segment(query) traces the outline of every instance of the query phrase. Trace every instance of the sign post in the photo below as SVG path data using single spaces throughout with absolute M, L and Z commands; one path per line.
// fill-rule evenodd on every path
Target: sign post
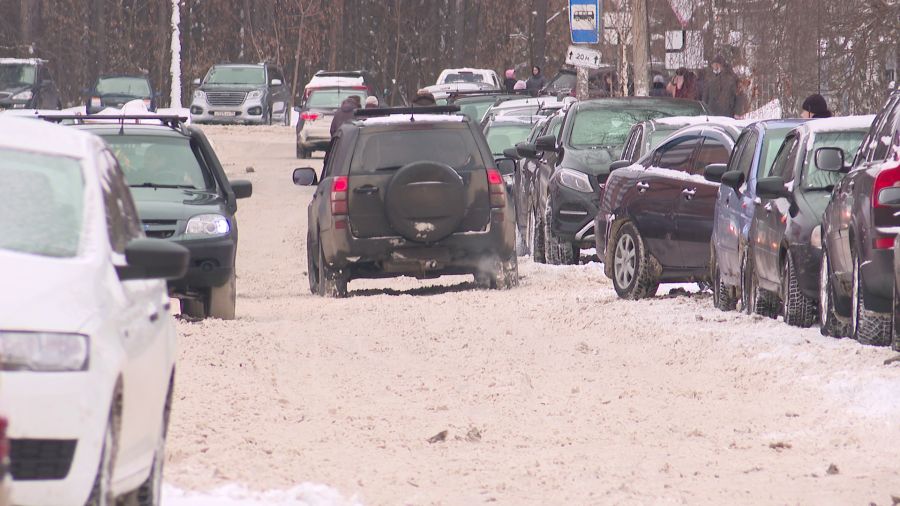
M 602 14 L 599 0 L 569 0 L 569 16 L 572 44 L 599 44 Z M 576 95 L 579 100 L 588 99 L 588 68 L 599 68 L 600 58 L 599 52 L 589 49 L 570 46 L 567 52 L 567 63 L 575 65 L 577 73 Z

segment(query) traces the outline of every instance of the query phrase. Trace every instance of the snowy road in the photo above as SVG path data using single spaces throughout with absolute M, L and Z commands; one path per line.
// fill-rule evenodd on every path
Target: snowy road
M 317 299 L 308 293 L 305 256 L 306 208 L 312 190 L 292 186 L 290 170 L 304 163 L 295 159 L 292 128 L 207 127 L 230 176 L 254 181 L 254 197 L 239 204 L 238 320 L 180 324 L 181 346 L 166 471 L 170 504 L 207 504 L 184 498 L 202 491 L 211 503 L 232 504 L 482 504 L 891 504 L 891 494 L 900 495 L 900 364 L 882 365 L 892 351 L 821 337 L 817 329 L 797 330 L 774 321 L 714 310 L 708 295 L 665 296 L 638 302 L 619 301 L 599 266 L 555 267 L 521 263 L 522 287 L 508 292 L 474 290 L 469 279 L 354 281 L 349 299 Z M 446 440 L 429 444 L 428 439 L 447 430 Z M 268 497 L 246 491 L 272 491 Z

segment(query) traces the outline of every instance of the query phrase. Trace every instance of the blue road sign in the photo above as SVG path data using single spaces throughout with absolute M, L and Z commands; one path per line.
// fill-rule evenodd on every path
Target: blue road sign
M 576 44 L 595 44 L 599 43 L 601 13 L 600 6 L 600 0 L 569 0 L 569 14 L 572 42 Z

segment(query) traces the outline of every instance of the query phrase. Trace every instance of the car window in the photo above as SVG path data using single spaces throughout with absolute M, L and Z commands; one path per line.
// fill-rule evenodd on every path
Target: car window
M 754 130 L 748 130 L 741 135 L 729 161 L 729 170 L 739 170 L 744 174 L 745 178 L 749 177 L 749 172 L 751 167 L 759 137 L 758 133 Z
M 763 146 L 758 160 L 756 166 L 756 176 L 768 174 L 774 160 L 787 134 L 791 131 L 791 127 L 785 128 L 767 130 L 763 140 Z
M 622 159 L 634 162 L 639 156 L 639 148 L 641 133 L 641 129 L 640 125 L 636 125 L 632 129 L 625 143 L 625 147 L 622 154 Z
M 874 145 L 871 161 L 882 161 L 888 159 L 891 154 L 891 146 L 898 142 L 898 128 L 900 128 L 900 98 L 895 103 L 893 108 L 886 117 L 883 123 L 875 134 L 875 138 L 871 141 Z
M 692 169 L 690 173 L 694 175 L 703 175 L 705 170 L 706 166 L 710 164 L 727 163 L 730 153 L 730 147 L 725 145 L 721 140 L 711 137 L 705 137 L 701 145 L 696 154 Z
M 206 84 L 228 84 L 251 85 L 266 85 L 266 79 L 264 67 L 226 67 L 213 67 L 209 72 L 204 82 Z
M 563 116 L 558 116 L 553 118 L 548 130 L 548 135 L 554 135 L 558 140 L 563 123 Z
M 216 187 L 208 171 L 204 169 L 196 152 L 188 138 L 138 135 L 120 135 L 115 134 L 102 136 L 118 160 L 129 186 L 151 186 L 158 185 L 189 189 L 211 190 Z
M 422 161 L 432 161 L 448 165 L 459 171 L 484 169 L 484 163 L 474 137 L 467 124 L 430 125 L 426 130 L 420 127 L 401 127 L 388 130 L 375 130 L 362 133 L 357 143 L 350 169 L 351 174 L 369 173 L 396 170 L 411 162 Z
M 3 203 L 3 209 L 0 213 L 0 250 L 5 250 L 51 257 L 73 257 L 77 254 L 82 232 L 82 225 L 84 184 L 80 164 L 76 159 L 56 156 L 51 156 L 10 149 L 0 149 L 0 199 Z
M 101 173 L 102 190 L 106 214 L 108 232 L 111 248 L 118 253 L 124 253 L 127 245 L 131 240 L 141 237 L 142 231 L 136 209 L 121 170 L 113 154 L 105 150 L 100 156 L 103 161 Z
M 312 91 L 306 102 L 305 107 L 310 108 L 339 108 L 343 100 L 351 96 L 359 96 L 364 103 L 364 90 L 342 89 L 323 89 Z
M 149 84 L 146 79 L 131 77 L 111 77 L 109 78 L 102 78 L 98 80 L 96 87 L 96 92 L 102 95 L 115 94 L 144 97 L 149 97 L 151 93 Z
M 839 172 L 820 171 L 816 168 L 814 159 L 816 150 L 822 147 L 837 147 L 844 151 L 846 161 L 852 160 L 858 150 L 867 131 L 861 130 L 857 131 L 831 132 L 817 134 L 809 151 L 807 151 L 803 165 L 803 171 L 801 177 L 803 190 L 823 190 L 830 191 L 845 174 Z
M 793 180 L 793 172 L 792 170 L 798 149 L 799 141 L 799 136 L 793 135 L 786 138 L 780 147 L 774 160 L 768 175 L 770 177 L 780 177 L 786 182 Z
M 458 73 L 450 73 L 446 75 L 443 82 L 444 84 L 459 83 L 475 83 L 484 82 L 484 79 L 482 75 L 470 72 L 460 72 Z
M 531 125 L 526 122 L 521 124 L 489 125 L 485 132 L 485 135 L 492 154 L 496 156 L 503 156 L 503 151 L 514 146 L 526 138 L 531 129 Z
M 658 149 L 652 158 L 652 165 L 658 167 L 679 171 L 688 172 L 691 168 L 691 161 L 693 153 L 702 140 L 701 136 L 688 136 L 679 138 L 671 141 Z
M 51 80 L 51 77 L 49 71 L 46 67 L 41 67 L 39 71 L 39 82 L 41 82 Z
M 8 89 L 26 85 L 34 85 L 37 72 L 35 65 L 21 64 L 0 64 L 0 89 Z
M 660 128 L 658 125 L 656 129 L 651 133 L 649 139 L 649 150 L 655 149 L 658 145 L 674 133 L 678 129 L 676 128 L 668 127 L 668 126 Z

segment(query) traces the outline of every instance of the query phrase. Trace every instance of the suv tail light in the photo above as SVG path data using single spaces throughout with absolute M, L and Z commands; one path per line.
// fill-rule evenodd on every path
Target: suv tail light
M 897 210 L 896 203 L 891 204 L 882 202 L 882 194 L 885 193 L 889 194 L 894 192 L 884 192 L 884 190 L 895 187 L 900 186 L 900 164 L 891 167 L 887 167 L 880 170 L 875 178 L 872 189 L 871 200 L 873 209 L 872 214 L 875 227 L 890 227 L 898 225 L 895 210 Z M 889 249 L 893 248 L 894 240 L 894 235 L 882 235 L 878 234 L 873 240 L 873 247 L 876 249 Z
M 873 208 L 886 207 L 880 201 L 881 190 L 895 186 L 897 186 L 900 181 L 900 164 L 894 167 L 882 169 L 877 175 L 874 182 L 872 193 L 872 202 Z
M 491 208 L 506 208 L 507 199 L 504 180 L 502 176 L 497 169 L 489 168 L 487 171 L 487 176 L 489 188 L 490 200 Z
M 320 114 L 316 113 L 305 112 L 301 114 L 301 119 L 305 121 L 314 121 L 318 119 Z
M 330 197 L 332 216 L 344 216 L 348 214 L 348 198 L 349 182 L 348 177 L 345 176 L 335 177 L 333 181 L 331 195 Z

